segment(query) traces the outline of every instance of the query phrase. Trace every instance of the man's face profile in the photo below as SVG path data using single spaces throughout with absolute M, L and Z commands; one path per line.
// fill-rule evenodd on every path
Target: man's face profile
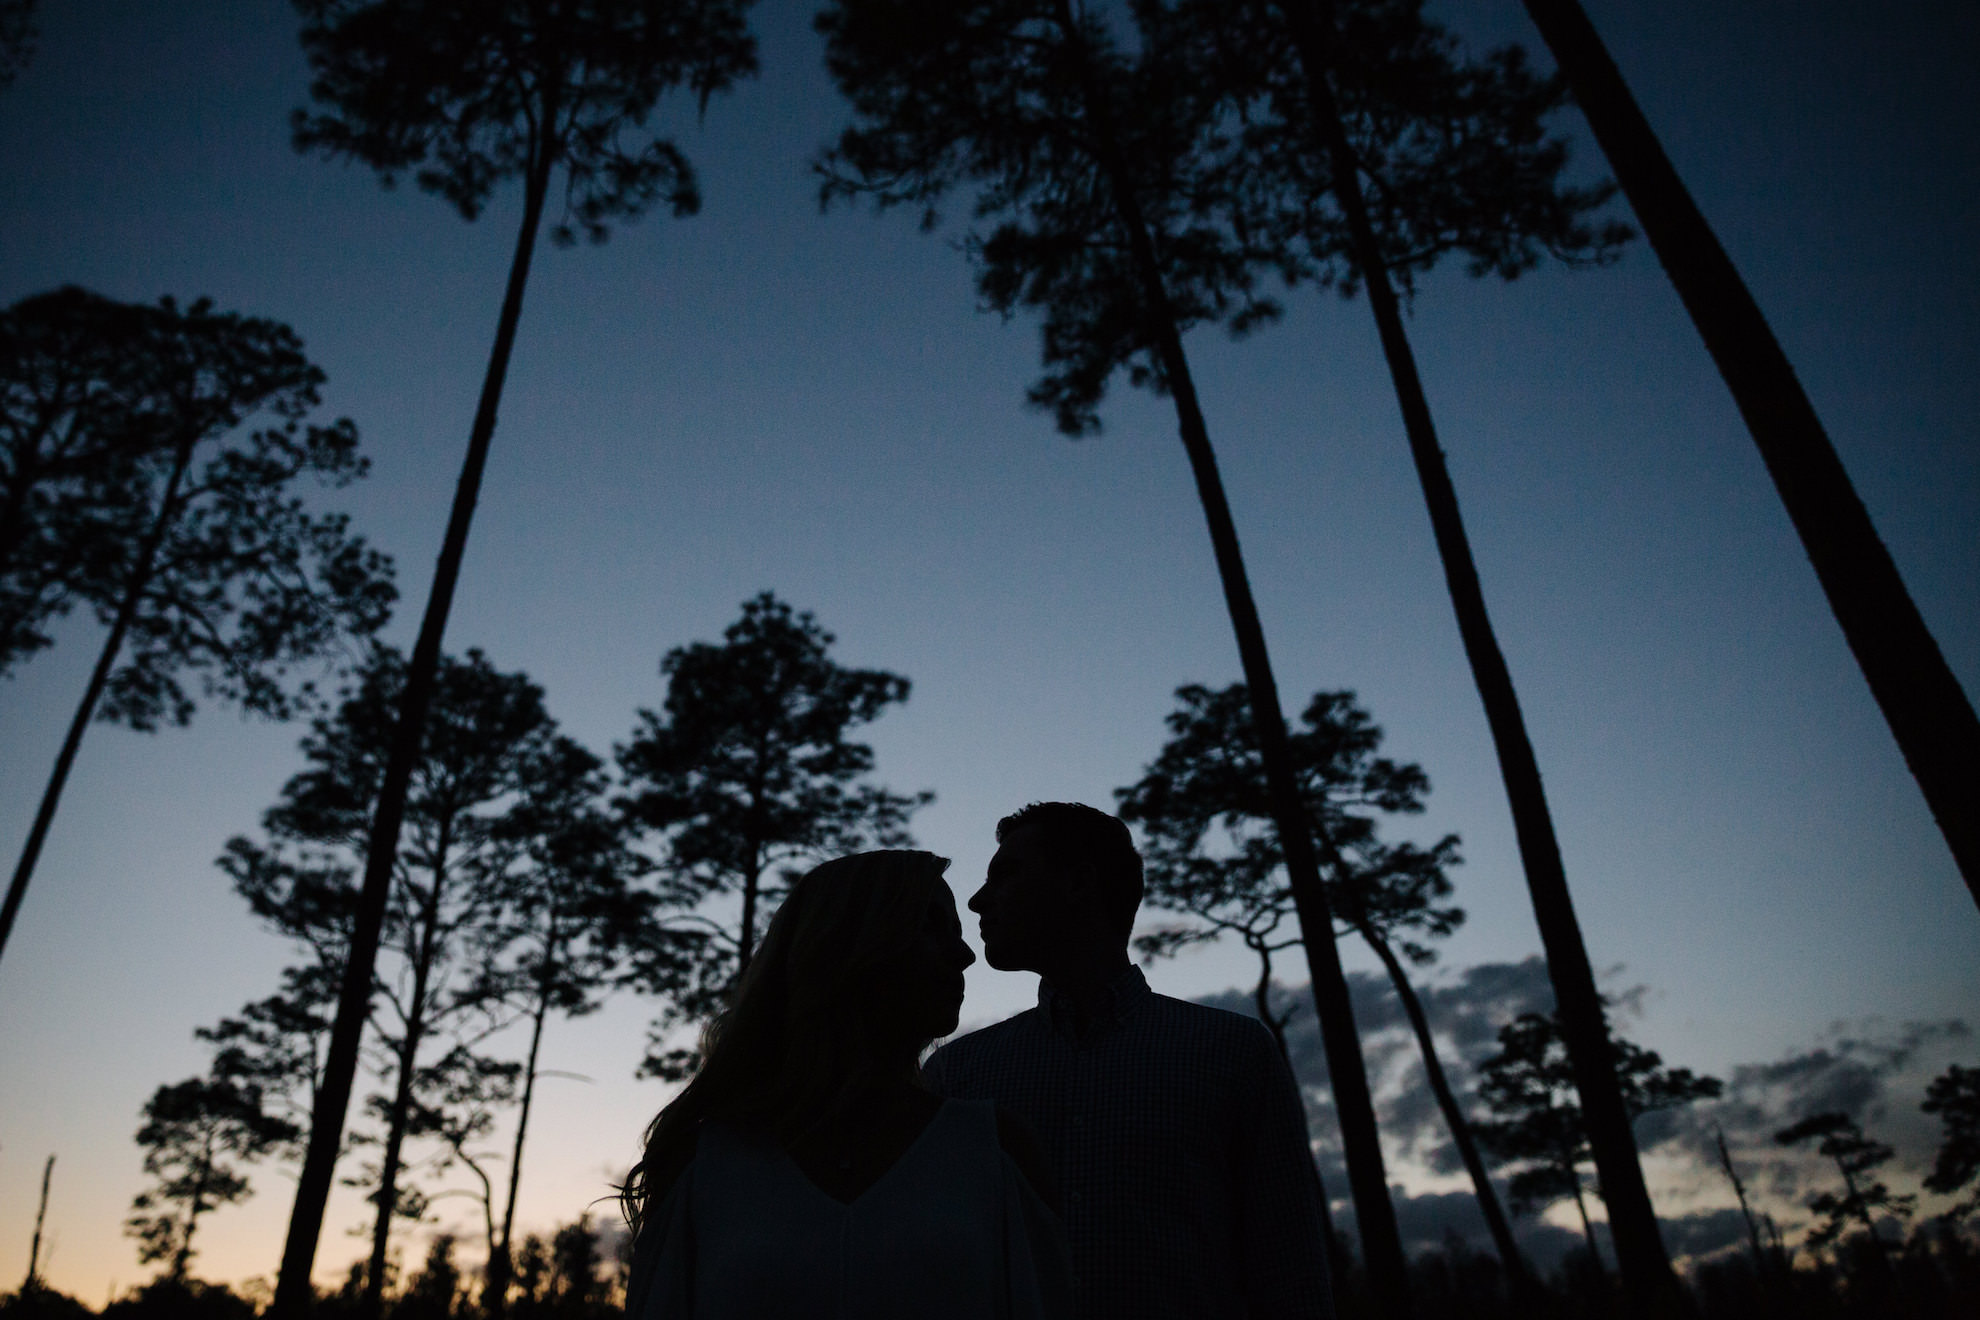
M 968 901 L 968 907 L 978 914 L 987 964 L 1003 971 L 1038 970 L 1063 932 L 1069 913 L 1063 878 L 1041 853 L 1036 829 L 1020 828 L 1007 834 L 988 866 L 984 884 Z

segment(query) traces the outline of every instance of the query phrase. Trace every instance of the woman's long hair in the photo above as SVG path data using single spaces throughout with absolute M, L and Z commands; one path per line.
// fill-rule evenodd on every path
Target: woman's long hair
M 872 969 L 896 959 L 915 943 L 949 860 L 923 851 L 890 850 L 853 854 L 823 863 L 797 881 L 731 994 L 730 1006 L 708 1024 L 701 1038 L 702 1063 L 686 1087 L 648 1126 L 643 1159 L 630 1172 L 620 1194 L 628 1221 L 637 1235 L 653 1187 L 652 1178 L 677 1168 L 704 1120 L 713 1118 L 765 1133 L 786 1147 L 841 1116 L 901 1056 L 873 1039 Z M 911 1060 L 903 1080 L 919 1081 L 918 1070 Z

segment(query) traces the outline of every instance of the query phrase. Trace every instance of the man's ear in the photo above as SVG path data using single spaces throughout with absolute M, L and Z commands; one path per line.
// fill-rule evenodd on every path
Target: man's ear
M 1092 925 L 1112 931 L 1115 921 L 1097 867 L 1088 861 L 1067 866 L 1065 874 L 1067 885 L 1075 895 L 1079 909 Z

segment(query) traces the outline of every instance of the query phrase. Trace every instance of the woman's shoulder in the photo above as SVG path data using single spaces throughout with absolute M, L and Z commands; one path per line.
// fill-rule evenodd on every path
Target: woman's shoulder
M 657 1205 L 667 1197 L 698 1153 L 703 1124 L 688 1131 L 677 1141 L 670 1143 L 659 1166 L 646 1170 L 646 1196 L 648 1205 Z

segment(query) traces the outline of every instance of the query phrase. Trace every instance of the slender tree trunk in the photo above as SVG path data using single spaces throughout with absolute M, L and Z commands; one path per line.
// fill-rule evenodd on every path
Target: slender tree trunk
M 1606 1268 L 1598 1247 L 1597 1242 L 1586 1206 L 1585 1197 L 1580 1184 L 1578 1171 L 1574 1171 L 1573 1195 L 1595 1271 L 1599 1275 L 1606 1276 Z
M 1849 1169 L 1840 1156 L 1835 1156 L 1834 1160 L 1843 1178 L 1850 1203 L 1855 1209 L 1857 1218 L 1862 1222 L 1871 1241 L 1883 1272 L 1887 1275 L 1894 1275 L 1894 1270 L 1888 1252 L 1888 1245 L 1879 1233 L 1869 1207 L 1864 1201 Z
M 493 1208 L 493 1187 L 484 1170 L 474 1161 L 463 1156 L 463 1162 L 482 1184 L 483 1192 L 480 1199 L 484 1218 L 484 1240 L 492 1262 L 497 1239 Z M 487 1311 L 487 1303 L 485 1297 L 482 1303 L 484 1314 L 493 1315 L 499 1312 Z
M 181 442 L 155 517 L 141 544 L 114 620 L 55 762 L 0 911 L 0 956 L 3 952 L 43 846 L 81 742 L 118 659 L 119 652 L 151 581 L 167 531 L 178 515 L 177 497 L 191 462 L 196 437 Z
M 1406 1320 L 1410 1313 L 1405 1260 L 1386 1178 L 1368 1080 L 1344 975 L 1332 937 L 1333 922 L 1300 806 L 1286 730 L 1263 633 L 1251 593 L 1233 523 L 1173 319 L 1156 327 L 1165 377 L 1176 406 L 1181 434 L 1205 511 L 1248 688 L 1272 805 L 1302 931 L 1322 933 L 1303 942 L 1342 1138 L 1362 1250 L 1379 1314 L 1386 1320 Z M 1137 246 L 1147 244 L 1146 230 L 1136 230 Z
M 51 1153 L 45 1163 L 26 1277 L 19 1292 L 26 1293 L 38 1286 L 38 1273 L 41 1244 L 51 1180 L 56 1157 Z
M 761 878 L 761 868 L 757 860 L 760 851 L 753 844 L 743 886 L 743 897 L 738 944 L 737 975 L 738 979 L 747 969 L 755 947 L 755 934 Z
M 533 164 L 525 186 L 524 211 L 488 365 L 429 598 L 401 697 L 396 728 L 368 841 L 367 864 L 332 1033 L 270 1313 L 277 1320 L 304 1320 L 313 1296 L 310 1279 L 356 1071 L 361 1034 L 368 1013 L 372 978 L 411 777 L 417 762 L 435 682 L 442 640 L 490 447 L 554 157 L 546 148 Z
M 397 1063 L 394 1096 L 388 1113 L 386 1141 L 382 1158 L 371 1249 L 360 1313 L 369 1320 L 375 1320 L 382 1312 L 384 1279 L 391 1226 L 396 1207 L 404 1137 L 410 1118 L 417 1058 L 425 1030 L 431 967 L 435 957 L 449 839 L 447 824 L 444 818 L 438 839 L 432 886 L 422 914 L 409 1007 Z
M 1119 153 L 1103 91 L 1097 84 L 1067 0 L 1058 0 L 1058 20 L 1079 61 L 1087 106 L 1099 144 L 1101 166 L 1141 284 L 1157 358 L 1176 410 L 1180 435 L 1190 462 L 1206 518 L 1248 689 L 1275 821 L 1302 930 L 1310 936 L 1303 941 L 1339 1121 L 1363 1252 L 1378 1313 L 1386 1320 L 1406 1320 L 1410 1313 L 1406 1266 L 1386 1176 L 1372 1102 L 1346 982 L 1333 937 L 1333 924 L 1292 766 L 1288 737 L 1264 636 L 1210 440 L 1148 231 Z
M 1272 1011 L 1269 992 L 1272 969 L 1269 957 L 1261 953 L 1261 964 L 1260 977 L 1254 988 L 1254 1001 L 1259 1018 L 1271 1032 L 1282 1056 L 1290 1067 L 1290 1057 L 1284 1022 Z
M 1456 497 L 1395 297 L 1362 195 L 1357 166 L 1327 75 L 1324 29 L 1317 27 L 1309 0 L 1291 0 L 1284 8 L 1307 78 L 1317 134 L 1330 157 L 1336 198 L 1341 202 L 1394 384 L 1465 649 L 1492 733 L 1559 1011 L 1562 1032 L 1580 1096 L 1588 1138 L 1609 1213 L 1619 1266 L 1633 1303 L 1668 1312 L 1683 1308 L 1682 1296 L 1662 1241 L 1615 1070 L 1605 1017 L 1573 905 L 1542 781 L 1508 668 L 1493 631 Z
M 1735 399 L 1854 654 L 1976 902 L 1980 904 L 1980 721 L 1921 616 L 1767 321 L 1672 165 L 1577 0 L 1526 0 L 1526 10 L 1542 33 L 1652 245 Z
M 389 1114 L 386 1140 L 382 1158 L 371 1244 L 359 1314 L 374 1319 L 382 1312 L 385 1270 L 387 1266 L 390 1230 L 398 1196 L 397 1183 L 411 1098 L 412 1081 L 420 1035 L 416 1025 L 410 1023 L 396 1062 L 395 1092 Z
M 525 1081 L 513 1147 L 499 1242 L 491 1235 L 491 1250 L 483 1308 L 492 1317 L 501 1315 L 505 1309 L 512 1264 L 513 1228 L 525 1139 L 533 1101 L 541 1039 L 550 1004 L 550 988 L 554 965 L 551 954 L 546 953 L 545 973 L 539 978 L 539 995 L 533 1022 L 525 1069 Z
M 184 1283 L 192 1254 L 192 1244 L 198 1219 L 207 1207 L 204 1199 L 210 1180 L 213 1156 L 213 1132 L 209 1129 L 203 1141 L 199 1174 L 188 1202 L 186 1221 L 179 1248 L 175 1255 L 169 1276 L 176 1282 Z
M 1398 994 L 1421 1051 L 1429 1083 L 1474 1188 L 1475 1195 L 1498 1252 L 1514 1299 L 1530 1298 L 1534 1291 L 1533 1279 L 1516 1241 L 1473 1137 L 1469 1123 L 1458 1104 L 1441 1063 L 1423 1006 L 1398 958 L 1384 937 L 1370 926 L 1362 925 L 1357 929 L 1385 967 Z
M 1751 1211 L 1743 1185 L 1732 1163 L 1722 1129 L 1715 1131 L 1716 1144 L 1720 1163 L 1735 1192 L 1747 1230 L 1757 1272 L 1764 1277 L 1769 1269 L 1758 1226 Z
M 1291 1072 L 1290 1052 L 1286 1033 L 1286 1019 L 1271 1010 L 1269 990 L 1272 971 L 1271 955 L 1260 948 L 1261 973 L 1254 991 L 1254 999 L 1259 1016 L 1272 1034 L 1281 1056 Z M 1350 1263 L 1336 1233 L 1332 1217 L 1330 1199 L 1316 1161 L 1308 1159 L 1313 1171 L 1329 1263 L 1336 1279 L 1344 1277 Z

